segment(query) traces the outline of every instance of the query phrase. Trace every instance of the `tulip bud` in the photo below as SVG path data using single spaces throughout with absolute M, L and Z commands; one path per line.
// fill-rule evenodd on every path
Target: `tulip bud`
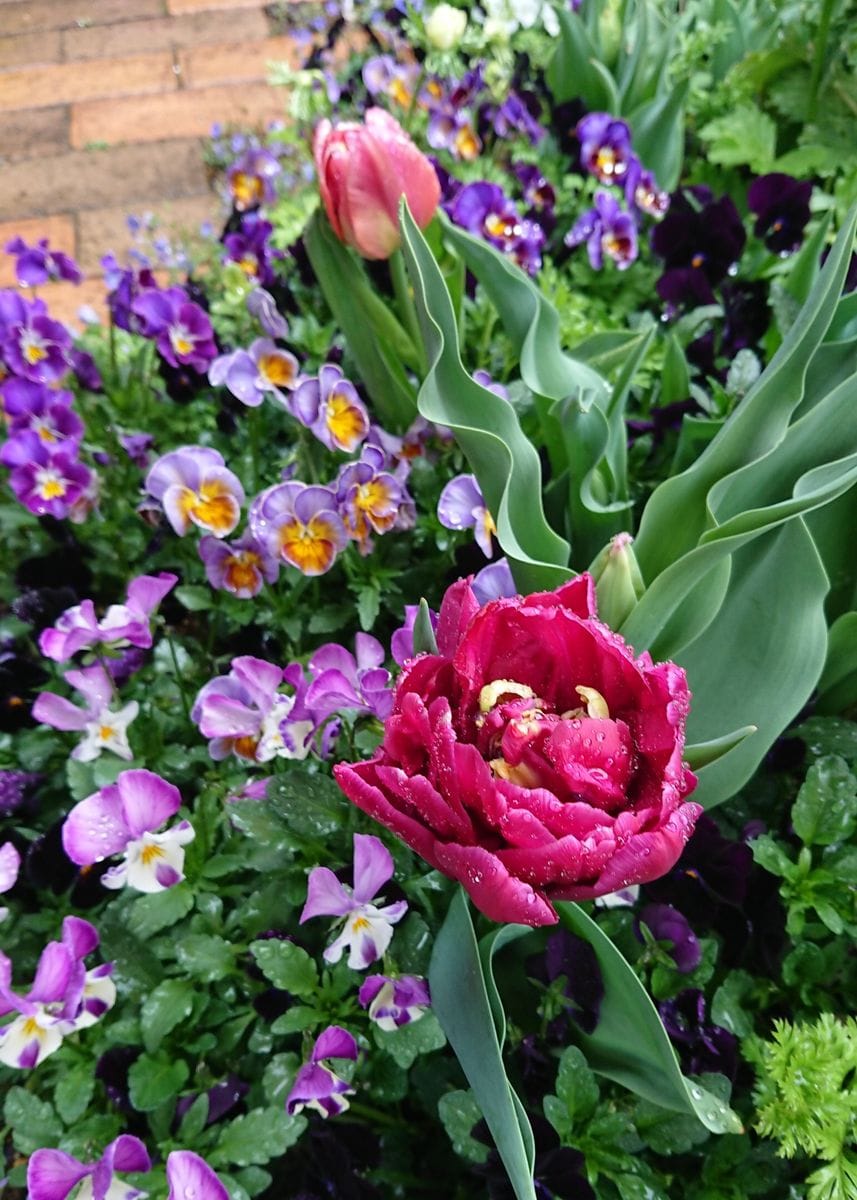
M 632 546 L 632 536 L 626 532 L 615 535 L 595 559 L 591 571 L 596 584 L 599 617 L 612 629 L 618 630 L 643 595 L 645 586 Z
M 400 245 L 398 211 L 400 199 L 403 195 L 418 226 L 424 228 L 435 214 L 440 198 L 440 187 L 434 168 L 392 116 L 381 108 L 371 108 L 366 112 L 365 123 L 346 122 L 333 126 L 329 120 L 322 120 L 316 130 L 313 147 L 321 195 L 330 224 L 338 237 L 368 259 L 387 259 Z
M 436 50 L 447 51 L 454 49 L 460 41 L 465 31 L 467 24 L 467 13 L 446 3 L 440 3 L 431 13 L 425 23 L 425 33 L 428 41 Z

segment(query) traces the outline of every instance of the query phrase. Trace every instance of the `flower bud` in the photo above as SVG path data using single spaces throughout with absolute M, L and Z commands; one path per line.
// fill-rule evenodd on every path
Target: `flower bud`
M 431 13 L 425 23 L 425 32 L 427 39 L 431 46 L 440 51 L 448 51 L 454 49 L 460 41 L 465 31 L 467 24 L 467 15 L 465 11 L 456 8 L 449 4 L 440 3 Z
M 632 546 L 632 536 L 627 533 L 620 533 L 613 537 L 610 542 L 599 554 L 592 565 L 591 572 L 596 584 L 599 616 L 611 629 L 619 629 L 644 593 L 645 585 Z

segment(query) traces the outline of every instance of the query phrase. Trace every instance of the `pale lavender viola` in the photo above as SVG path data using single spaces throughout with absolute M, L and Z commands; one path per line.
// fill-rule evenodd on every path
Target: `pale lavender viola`
M 105 873 L 100 880 L 105 887 L 116 889 L 127 886 L 144 893 L 161 892 L 183 880 L 184 846 L 194 838 L 194 830 L 188 821 L 183 820 L 160 833 L 161 828 L 178 812 L 182 798 L 177 788 L 153 772 L 143 769 L 120 772 L 116 781 L 76 804 L 67 816 L 62 829 L 63 846 L 68 857 L 79 866 L 89 866 L 115 855 L 123 855 L 122 862 Z
M 296 1115 L 306 1108 L 310 1108 L 325 1118 L 342 1113 L 349 1107 L 348 1095 L 354 1095 L 354 1089 L 324 1064 L 331 1059 L 342 1059 L 356 1061 L 359 1053 L 356 1041 L 348 1031 L 339 1026 L 333 1025 L 324 1030 L 314 1044 L 309 1060 L 300 1067 L 286 1102 L 286 1110 L 289 1115 Z
M 334 364 L 325 364 L 320 368 L 318 376 L 304 380 L 296 389 L 291 398 L 290 408 L 294 416 L 314 434 L 328 450 L 352 453 L 364 441 L 369 431 L 369 418 L 366 408 L 352 383 L 344 377 L 342 370 Z
M 440 496 L 437 507 L 437 518 L 443 526 L 453 530 L 473 529 L 475 539 L 486 558 L 490 558 L 493 552 L 492 538 L 496 533 L 496 527 L 492 516 L 485 504 L 484 498 L 474 475 L 470 474 L 456 477 L 445 486 Z
M 24 286 L 38 286 L 53 280 L 63 280 L 77 285 L 83 280 L 83 274 L 73 258 L 61 251 L 50 250 L 48 238 L 41 238 L 33 245 L 29 245 L 18 235 L 6 243 L 5 250 L 16 258 L 15 268 L 17 281 Z
M 595 270 L 602 268 L 605 256 L 614 262 L 619 270 L 625 270 L 637 259 L 638 249 L 636 224 L 632 215 L 626 211 L 612 195 L 599 190 L 595 197 L 595 206 L 584 213 L 572 227 L 564 240 L 566 245 L 573 248 L 586 243 L 590 264 Z
M 309 752 L 319 722 L 306 701 L 308 682 L 299 663 L 292 663 L 285 669 L 252 656 L 241 656 L 232 660 L 230 674 L 212 679 L 198 693 L 191 711 L 191 718 L 209 741 L 209 752 L 214 761 L 220 761 L 232 754 L 251 762 L 264 763 L 276 758 L 303 759 Z M 292 695 L 279 690 L 284 683 L 292 689 Z
M 85 707 L 81 707 L 62 697 L 50 692 L 41 692 L 32 706 L 32 715 L 35 720 L 59 730 L 80 732 L 84 735 L 71 754 L 71 758 L 84 762 L 94 761 L 104 749 L 129 762 L 134 757 L 128 741 L 127 728 L 139 713 L 139 705 L 135 700 L 114 711 L 110 704 L 116 699 L 112 678 L 101 663 L 83 669 L 69 671 L 64 674 L 65 681 L 83 696 L 86 702 Z
M 61 940 L 48 943 L 41 954 L 32 986 L 25 996 L 12 990 L 12 962 L 0 951 L 0 1017 L 13 1013 L 18 1015 L 0 1028 L 0 1062 L 12 1067 L 28 1069 L 36 1066 L 59 1048 L 64 1037 L 96 1022 L 115 1002 L 116 990 L 111 978 L 113 964 L 109 963 L 87 970 L 84 959 L 96 949 L 100 940 L 96 929 L 87 921 L 69 915 L 63 920 Z
M 81 650 L 97 644 L 131 646 L 146 649 L 152 647 L 151 617 L 164 597 L 178 581 L 178 576 L 162 571 L 156 576 L 138 576 L 129 583 L 125 603 L 109 606 L 102 620 L 98 621 L 93 600 L 86 599 L 80 604 L 64 611 L 57 620 L 55 626 L 44 629 L 39 638 L 39 647 L 43 655 L 57 662 L 65 662 Z
M 66 1152 L 48 1148 L 38 1149 L 30 1157 L 27 1169 L 28 1200 L 65 1200 L 75 1186 L 82 1182 L 82 1186 L 76 1194 L 76 1200 L 137 1200 L 147 1194 L 114 1178 L 117 1173 L 145 1173 L 151 1169 L 151 1160 L 143 1143 L 133 1135 L 122 1134 L 107 1145 L 101 1157 L 95 1163 L 85 1164 Z
M 167 1157 L 166 1173 L 169 1189 L 167 1200 L 230 1200 L 228 1190 L 210 1166 L 198 1155 L 190 1151 L 179 1150 L 171 1152 Z
M 57 519 L 63 519 L 72 515 L 75 507 L 87 493 L 93 482 L 92 472 L 76 459 L 77 445 L 73 442 L 61 443 L 54 449 L 33 430 L 29 429 L 17 434 L 0 448 L 0 464 L 10 468 L 9 484 L 19 502 L 37 516 L 51 516 Z
M 420 1019 L 430 1007 L 431 1000 L 427 981 L 422 977 L 407 975 L 392 978 L 382 974 L 367 976 L 358 993 L 358 1001 L 368 1012 L 368 1016 L 380 1029 L 389 1032 Z
M 216 386 L 224 386 L 242 403 L 249 407 L 257 407 L 261 405 L 266 395 L 270 395 L 285 407 L 289 405 L 287 394 L 298 385 L 300 370 L 298 361 L 290 352 L 280 349 L 270 338 L 255 340 L 247 350 L 240 349 L 218 357 L 211 364 L 208 374 L 209 382 Z
M 385 452 L 377 445 L 363 445 L 359 461 L 348 464 L 341 469 L 336 482 L 336 499 L 340 515 L 350 537 L 357 542 L 360 555 L 369 555 L 373 547 L 372 533 L 383 534 L 396 528 L 409 527 L 404 519 L 411 501 L 403 482 L 408 470 L 408 462 L 402 462 L 396 472 L 389 471 Z
M 204 375 L 217 353 L 213 330 L 207 313 L 190 299 L 182 288 L 174 287 L 169 289 L 145 288 L 131 303 L 131 311 L 139 321 L 143 336 L 153 340 L 161 356 L 173 367 L 186 366 Z
M 246 303 L 248 312 L 255 318 L 269 338 L 287 338 L 289 330 L 288 322 L 278 310 L 275 299 L 268 291 L 261 287 L 255 287 L 248 296 Z
M 146 476 L 144 487 L 148 494 L 160 502 L 171 526 L 179 536 L 183 536 L 194 526 L 219 538 L 228 536 L 238 525 L 245 496 L 241 481 L 225 465 L 222 455 L 211 447 L 185 446 L 161 456 L 153 465 Z
M 503 557 L 489 564 L 476 573 L 471 582 L 471 588 L 480 605 L 485 605 L 491 600 L 515 596 L 517 590 L 507 558 Z
M 206 578 L 213 588 L 226 591 L 240 599 L 254 598 L 261 590 L 264 583 L 273 584 L 277 579 L 279 572 L 279 563 L 251 533 L 248 532 L 231 544 L 208 535 L 204 536 L 198 544 L 198 552 L 205 566 Z
M 393 936 L 393 926 L 407 913 L 408 905 L 404 899 L 385 906 L 377 893 L 393 876 L 394 868 L 392 855 L 375 835 L 354 834 L 353 889 L 346 888 L 328 867 L 315 867 L 308 877 L 307 899 L 299 923 L 320 916 L 333 916 L 344 922 L 339 934 L 323 952 L 324 960 L 330 963 L 338 963 L 344 952 L 348 950 L 348 967 L 361 971 L 384 956 Z
M 393 696 L 390 673 L 383 667 L 384 657 L 383 645 L 370 635 L 359 631 L 355 638 L 355 654 L 337 643 L 329 643 L 319 648 L 308 661 L 307 668 L 312 680 L 307 693 L 307 703 L 319 717 L 332 715 L 342 709 L 349 709 L 385 721 L 391 712 Z
M 331 488 L 289 480 L 264 490 L 253 502 L 248 515 L 248 523 L 252 534 L 267 550 L 269 554 L 296 568 L 304 575 L 315 576 L 326 573 L 332 566 L 337 556 L 348 544 L 349 532 L 338 510 L 338 498 Z

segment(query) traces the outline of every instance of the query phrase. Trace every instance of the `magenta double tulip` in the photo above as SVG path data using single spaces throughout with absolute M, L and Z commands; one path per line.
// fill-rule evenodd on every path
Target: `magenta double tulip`
M 493 600 L 481 607 L 467 580 L 458 582 L 445 594 L 436 631 L 438 652 L 409 659 L 400 678 L 382 746 L 371 761 L 334 767 L 338 783 L 353 802 L 395 833 L 436 868 L 460 882 L 485 914 L 495 920 L 542 926 L 558 920 L 551 900 L 586 900 L 656 878 L 674 866 L 702 809 L 686 799 L 697 781 L 683 761 L 685 719 L 690 698 L 683 670 L 670 662 L 654 664 L 646 653 L 638 657 L 618 635 L 596 619 L 593 578 L 584 574 L 554 592 Z
M 400 244 L 398 213 L 400 198 L 404 195 L 416 223 L 423 228 L 432 220 L 440 199 L 440 187 L 434 168 L 392 116 L 381 108 L 369 108 L 364 123 L 346 122 L 335 125 L 324 119 L 316 129 L 313 146 L 322 199 L 330 222 L 337 236 L 368 259 L 387 259 Z

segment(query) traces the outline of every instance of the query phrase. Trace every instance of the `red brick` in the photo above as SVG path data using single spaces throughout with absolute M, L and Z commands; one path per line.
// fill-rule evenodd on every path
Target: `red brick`
M 102 277 L 86 278 L 79 286 L 63 281 L 58 281 L 43 285 L 38 290 L 39 297 L 46 302 L 51 317 L 79 329 L 84 325 L 77 316 L 80 307 L 87 306 L 93 308 L 104 324 L 107 320 L 106 290 Z
M 226 42 L 230 40 L 250 40 L 265 37 L 269 31 L 266 18 L 262 10 L 241 10 L 236 12 L 203 13 L 157 19 L 128 21 L 118 24 L 87 28 L 68 29 L 63 34 L 63 52 L 66 59 L 97 59 L 121 55 L 131 46 L 139 53 L 179 49 L 188 46 Z
M 0 251 L 12 237 L 19 236 L 30 244 L 41 238 L 47 238 L 51 248 L 75 256 L 76 252 L 75 224 L 73 218 L 67 215 L 53 215 L 40 218 L 27 218 L 0 223 Z M 0 256 L 0 287 L 16 286 L 15 263 L 14 257 L 3 252 Z
M 168 91 L 177 87 L 172 57 L 167 53 L 101 60 L 97 63 L 79 62 L 58 64 L 0 73 L 0 110 L 33 109 L 69 102 L 114 96 L 125 96 Z
M 69 107 L 60 106 L 29 111 L 19 110 L 0 114 L 0 167 L 5 163 L 60 153 L 68 148 L 70 113 Z
M 165 129 L 174 137 L 206 136 L 215 121 L 239 123 L 245 126 L 255 126 L 276 118 L 282 118 L 284 113 L 284 92 L 262 84 L 252 84 L 247 86 L 180 90 L 168 95 L 151 96 L 143 100 L 131 97 L 82 103 L 72 106 L 71 127 L 71 145 L 80 148 L 92 142 L 114 144 L 154 141 L 161 138 Z
M 171 201 L 156 201 L 145 204 L 130 204 L 96 209 L 78 214 L 78 261 L 85 272 L 97 271 L 102 255 L 111 249 L 120 259 L 127 249 L 136 244 L 127 228 L 126 219 L 130 211 L 140 217 L 151 211 L 155 215 L 158 234 L 165 234 L 172 242 L 191 248 L 199 242 L 199 227 L 205 220 L 211 220 L 216 227 L 223 218 L 222 207 L 218 198 L 211 190 L 200 194 Z
M 167 10 L 171 15 L 181 15 L 199 12 L 209 12 L 215 10 L 231 10 L 261 8 L 265 8 L 269 0 L 166 0 Z
M 5 34 L 11 35 L 33 31 L 73 28 L 159 16 L 164 12 L 164 0 L 18 0 L 13 3 L 4 3 L 2 11 L 2 27 Z
M 43 215 L 62 211 L 73 212 L 110 206 L 128 205 L 129 210 L 154 206 L 160 201 L 198 194 L 206 189 L 208 184 L 199 143 L 196 139 L 175 140 L 155 144 L 122 146 L 109 151 L 101 150 L 76 151 L 29 160 L 25 169 L 0 171 L 0 220 L 10 220 L 22 215 Z
M 181 78 L 186 86 L 195 87 L 241 82 L 265 81 L 268 74 L 268 64 L 272 62 L 286 62 L 294 68 L 303 61 L 305 50 L 288 37 L 277 37 L 258 41 L 220 45 L 181 51 L 178 56 Z
M 6 69 L 15 67 L 58 62 L 60 58 L 60 32 L 55 30 L 29 33 L 13 36 L 0 36 L 0 69 Z M 3 27 L 2 10 L 0 10 L 0 28 Z

